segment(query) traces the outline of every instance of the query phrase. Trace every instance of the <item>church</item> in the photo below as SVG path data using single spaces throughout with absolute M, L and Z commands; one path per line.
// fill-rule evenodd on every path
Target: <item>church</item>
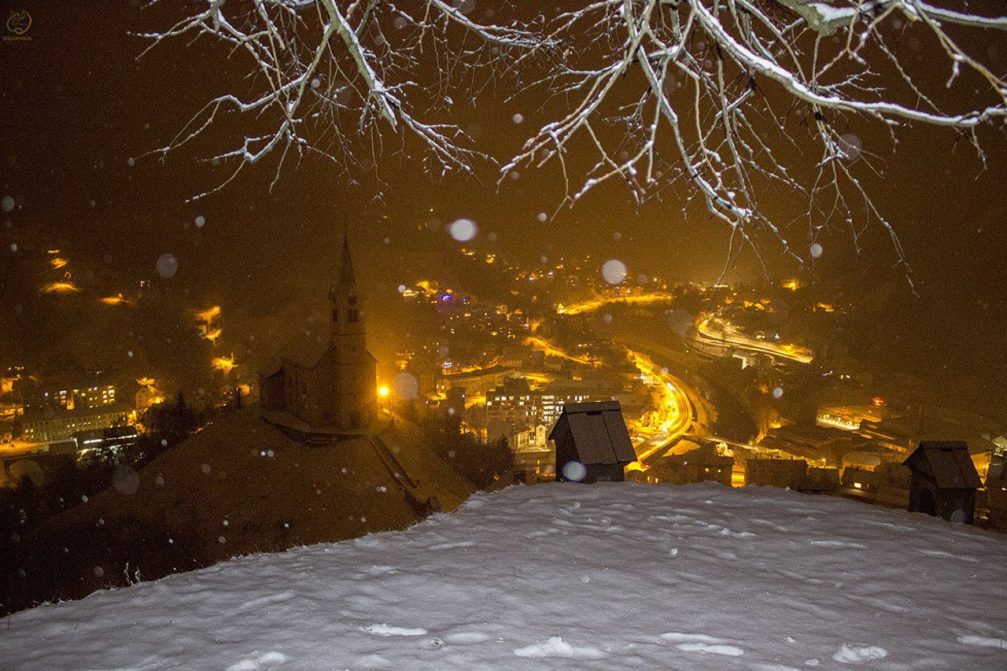
M 344 233 L 341 264 L 337 281 L 329 292 L 331 315 L 328 333 L 299 338 L 289 344 L 269 367 L 260 373 L 260 405 L 264 418 L 273 423 L 307 432 L 334 433 L 363 433 L 372 425 L 376 414 L 376 359 L 367 351 L 365 320 L 356 285 L 348 238 Z

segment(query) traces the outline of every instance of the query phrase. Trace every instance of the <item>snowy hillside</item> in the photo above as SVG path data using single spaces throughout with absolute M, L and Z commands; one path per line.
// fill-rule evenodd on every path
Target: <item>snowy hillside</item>
M 749 669 L 768 671 L 851 668 L 988 670 L 1007 666 L 1007 537 L 906 513 L 773 489 L 732 490 L 715 485 L 673 486 L 554 484 L 510 489 L 474 498 L 454 513 L 437 515 L 408 530 L 242 558 L 198 571 L 16 614 L 1 628 L 0 657 L 4 669 L 371 669 Z

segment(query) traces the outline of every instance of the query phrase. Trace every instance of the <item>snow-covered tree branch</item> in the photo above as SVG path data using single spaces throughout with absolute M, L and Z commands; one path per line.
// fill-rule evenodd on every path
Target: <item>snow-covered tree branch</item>
M 208 0 L 202 9 L 163 31 L 148 34 L 155 44 L 172 38 L 208 36 L 245 55 L 254 86 L 249 95 L 224 94 L 209 101 L 162 151 L 169 151 L 196 138 L 231 110 L 249 117 L 262 132 L 248 133 L 242 144 L 218 157 L 235 160 L 235 172 L 268 156 L 315 151 L 352 156 L 356 136 L 404 133 L 417 137 L 442 169 L 470 171 L 482 153 L 452 121 L 453 90 L 460 85 L 476 89 L 501 72 L 514 73 L 512 95 L 521 98 L 543 90 L 552 102 L 541 108 L 551 117 L 534 129 L 514 156 L 500 158 L 502 177 L 520 166 L 559 165 L 567 185 L 563 203 L 572 205 L 604 181 L 623 180 L 641 202 L 674 182 L 686 184 L 715 218 L 731 228 L 733 241 L 750 244 L 768 234 L 797 259 L 804 256 L 823 227 L 848 226 L 855 237 L 871 219 L 890 231 L 900 263 L 904 260 L 894 229 L 875 205 L 862 177 L 871 167 L 853 128 L 874 124 L 893 134 L 908 123 L 942 128 L 966 137 L 981 158 L 983 127 L 1003 128 L 1007 107 L 1006 77 L 970 50 L 977 35 L 1007 30 L 1007 14 L 985 13 L 948 0 L 570 0 L 558 5 L 494 2 L 489 10 L 470 0 L 242 0 Z M 781 187 L 810 203 L 801 244 L 762 206 L 767 192 Z M 809 156 L 816 157 L 810 170 L 798 165 Z

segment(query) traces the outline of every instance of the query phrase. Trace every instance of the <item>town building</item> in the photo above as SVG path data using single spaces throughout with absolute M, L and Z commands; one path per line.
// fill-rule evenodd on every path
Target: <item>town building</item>
M 540 420 L 542 414 L 541 395 L 532 391 L 526 378 L 519 377 L 504 379 L 502 384 L 487 392 L 486 397 L 486 416 L 487 426 L 492 429 L 495 425 L 505 424 L 514 427 L 525 427 L 532 426 Z M 491 430 L 490 437 L 495 437 Z
M 771 486 L 799 490 L 804 483 L 808 464 L 802 459 L 747 459 L 745 463 L 745 479 L 746 485 Z
M 839 470 L 836 468 L 829 468 L 809 467 L 805 475 L 804 483 L 801 485 L 800 490 L 807 493 L 830 494 L 836 493 L 840 488 L 840 481 Z
M 315 337 L 301 337 L 290 343 L 270 366 L 260 373 L 261 407 L 265 420 L 304 434 L 319 429 L 334 432 L 362 433 L 370 427 L 376 417 L 376 361 L 367 350 L 365 319 L 355 279 L 348 238 L 344 235 L 341 264 L 337 281 L 330 291 L 329 298 L 331 311 L 328 333 Z
M 100 429 L 94 429 L 77 432 L 72 436 L 76 449 L 76 459 L 81 460 L 116 460 L 123 451 L 136 444 L 139 439 L 135 426 L 122 426 Z
M 98 409 L 113 405 L 117 402 L 117 390 L 114 384 L 105 383 L 97 384 L 60 384 L 43 387 L 35 387 L 24 392 L 24 412 L 29 413 L 39 413 L 47 411 L 84 411 Z
M 997 446 L 998 450 L 994 452 L 988 469 L 985 484 L 990 526 L 1007 532 L 1007 448 Z
M 843 469 L 842 480 L 842 494 L 848 497 L 873 501 L 878 487 L 878 475 L 874 470 L 857 466 L 847 466 Z
M 655 470 L 655 476 L 662 482 L 667 482 L 673 484 L 688 484 L 709 481 L 714 481 L 730 488 L 734 461 L 733 457 L 719 454 L 716 448 L 708 445 L 679 455 L 672 455 L 660 460 L 659 465 Z
M 50 444 L 72 439 L 74 434 L 82 431 L 106 429 L 112 427 L 128 426 L 133 423 L 133 410 L 123 401 L 109 404 L 99 404 L 95 407 L 84 407 L 67 410 L 46 409 L 27 412 L 20 420 L 23 434 L 22 438 L 25 442 Z
M 507 378 L 514 376 L 517 372 L 514 367 L 497 365 L 487 368 L 482 368 L 460 372 L 445 372 L 438 381 L 436 390 L 444 392 L 454 388 L 462 388 L 467 396 L 478 396 L 489 393 L 492 389 L 503 384 Z
M 907 508 L 910 499 L 911 477 L 911 470 L 899 462 L 886 462 L 875 468 L 876 477 L 875 484 L 874 503 L 890 507 L 903 509 Z

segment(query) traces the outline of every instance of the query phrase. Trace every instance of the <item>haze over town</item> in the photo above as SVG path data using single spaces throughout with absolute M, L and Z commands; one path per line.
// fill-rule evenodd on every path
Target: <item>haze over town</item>
M 758 485 L 792 490 L 795 500 L 762 493 L 760 519 L 775 519 L 801 497 L 831 497 L 811 507 L 840 526 L 815 532 L 815 542 L 867 543 L 858 519 L 897 519 L 908 539 L 925 511 L 922 537 L 969 533 L 968 561 L 990 565 L 1007 529 L 1007 188 L 1007 20 L 998 2 L 946 3 L 775 0 L 771 3 L 561 2 L 555 7 L 432 0 L 416 8 L 331 0 L 227 4 L 106 3 L 88 8 L 5 4 L 2 178 L 0 182 L 0 608 L 6 614 L 240 557 L 400 530 L 459 507 L 476 492 L 631 480 L 693 507 L 713 483 L 742 491 L 708 495 L 727 507 Z M 981 668 L 1007 641 L 1003 617 L 967 631 L 959 668 Z M 630 500 L 654 507 L 657 495 L 606 484 L 596 514 L 608 515 Z M 586 649 L 543 634 L 531 657 L 577 657 Z M 510 493 L 488 500 L 512 502 L 566 510 L 563 495 Z M 664 641 L 746 648 L 719 634 L 702 640 L 679 633 Z M 472 524 L 507 524 L 494 508 Z M 288 652 L 243 669 L 297 661 Z M 855 663 L 878 661 L 863 640 Z M 876 556 L 909 561 L 889 547 Z M 581 426 L 578 412 L 604 418 Z

